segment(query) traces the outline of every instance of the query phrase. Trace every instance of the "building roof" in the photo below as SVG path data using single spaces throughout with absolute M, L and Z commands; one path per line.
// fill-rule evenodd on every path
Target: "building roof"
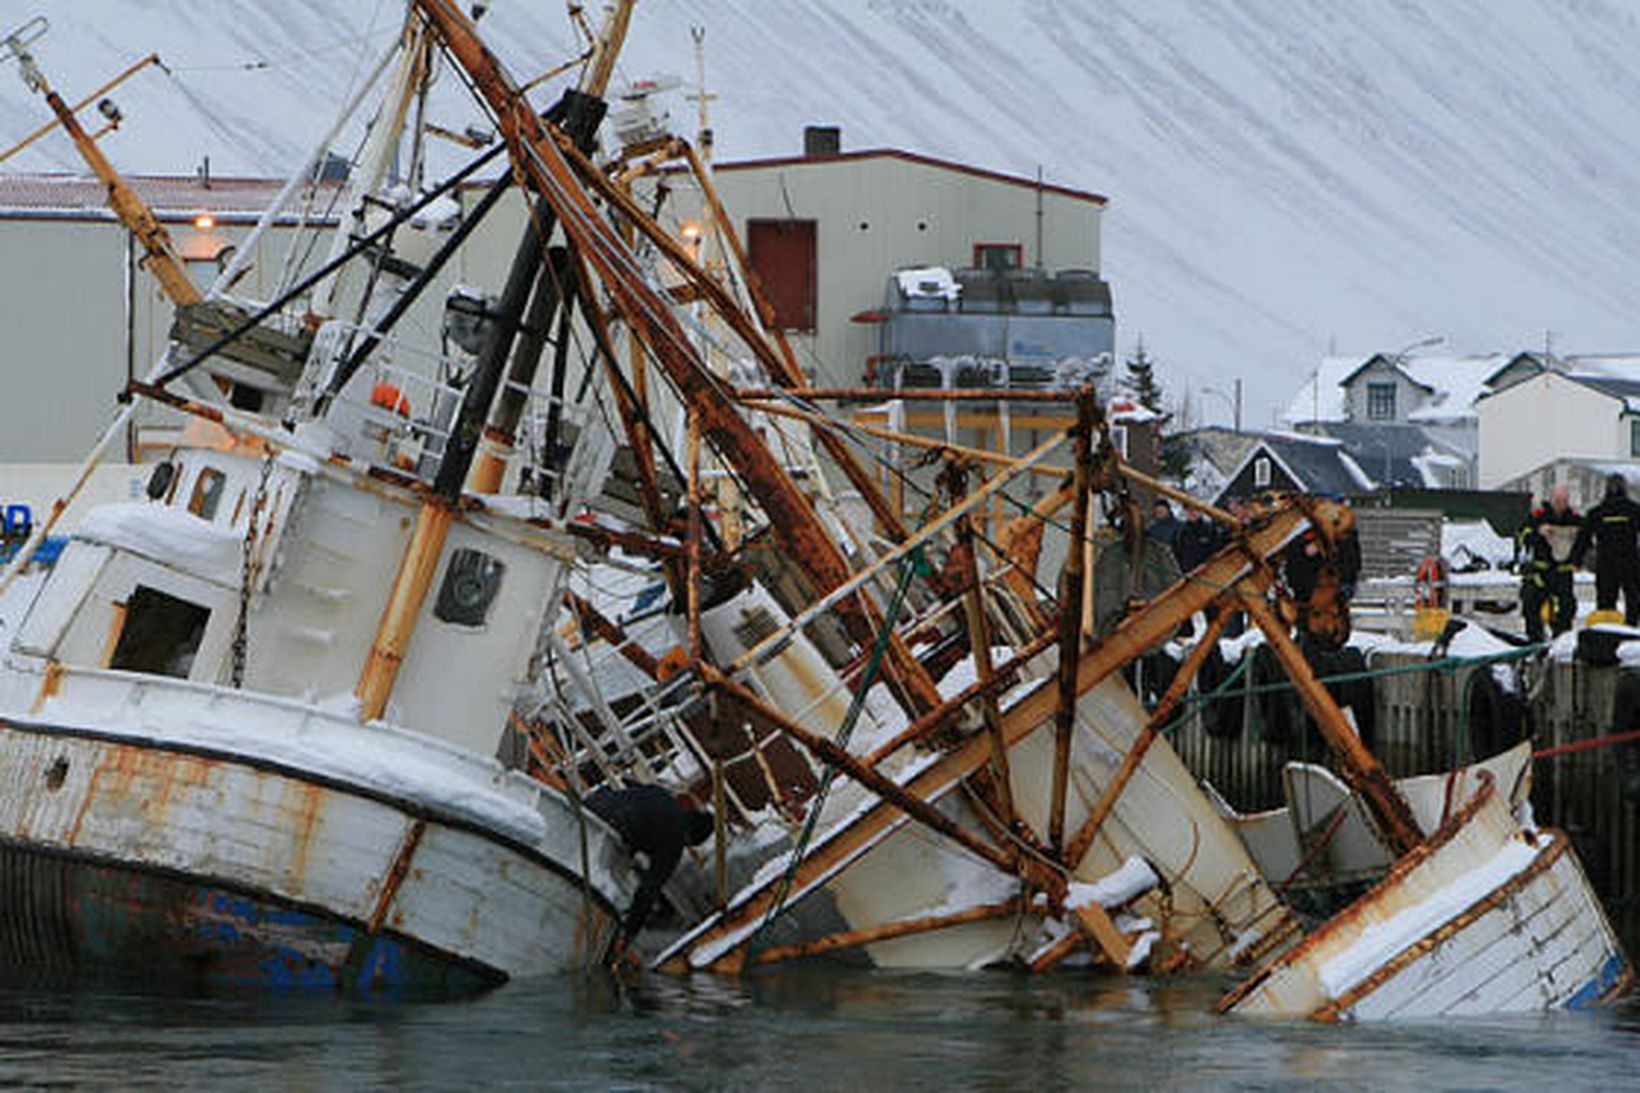
M 807 165 L 826 165 L 872 159 L 894 159 L 954 172 L 992 181 L 1057 195 L 1102 206 L 1108 204 L 1108 198 L 1100 194 L 1004 173 L 909 151 L 889 148 L 879 148 L 809 156 L 772 157 L 713 164 L 713 172 L 765 169 L 784 166 Z
M 1417 424 L 1332 422 L 1319 426 L 1325 435 L 1340 441 L 1353 460 L 1373 477 L 1379 486 L 1405 486 L 1431 488 L 1441 485 L 1430 474 L 1436 462 L 1451 460 L 1465 462 L 1463 453 L 1431 436 L 1425 428 Z
M 285 186 L 287 180 L 235 177 L 210 179 L 208 183 L 194 176 L 134 176 L 126 176 L 127 184 L 163 219 L 190 219 L 202 213 L 225 218 L 260 216 Z M 27 218 L 34 216 L 97 219 L 112 219 L 106 186 L 94 177 L 60 174 L 0 174 L 0 215 Z M 322 221 L 333 212 L 328 207 L 338 184 L 323 183 L 304 192 L 318 196 L 311 218 Z
M 1406 415 L 1410 422 L 1424 424 L 1457 423 L 1475 418 L 1474 403 L 1489 391 L 1489 383 L 1522 355 L 1516 352 L 1472 355 L 1396 355 L 1376 353 L 1363 357 L 1327 357 L 1291 400 L 1280 419 L 1290 425 L 1341 422 L 1348 418 L 1345 386 L 1370 365 L 1380 361 L 1400 372 L 1408 381 L 1430 393 L 1427 403 Z
M 1234 481 L 1249 464 L 1263 453 L 1274 459 L 1290 477 L 1309 493 L 1341 496 L 1374 489 L 1375 482 L 1345 450 L 1341 442 L 1332 438 L 1280 432 L 1263 433 L 1227 480 Z
M 1474 356 L 1407 356 L 1398 361 L 1403 372 L 1415 382 L 1432 392 L 1429 402 L 1406 415 L 1410 422 L 1434 424 L 1475 419 L 1475 401 L 1488 392 L 1488 382 L 1517 357 L 1512 353 L 1494 353 Z
M 1569 355 L 1563 358 L 1567 372 L 1582 375 L 1597 375 L 1615 378 L 1640 378 L 1640 354 L 1612 354 L 1587 354 Z
M 1592 375 L 1584 373 L 1572 373 L 1564 377 L 1584 386 L 1624 401 L 1626 411 L 1640 411 L 1640 376 L 1632 377 L 1618 377 L 1607 375 Z

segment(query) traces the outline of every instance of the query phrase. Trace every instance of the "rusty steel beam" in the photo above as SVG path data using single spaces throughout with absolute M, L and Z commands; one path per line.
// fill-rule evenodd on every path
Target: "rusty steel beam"
M 1020 466 L 993 475 L 956 505 L 951 506 L 920 528 L 913 537 L 882 553 L 870 565 L 856 573 L 791 619 L 781 631 L 767 637 L 737 658 L 731 670 L 736 671 L 756 661 L 763 652 L 785 640 L 785 635 L 804 627 L 835 606 L 845 595 L 874 578 L 883 570 L 910 555 L 913 549 L 947 529 L 964 513 L 983 503 L 1007 484 L 1011 477 L 1044 458 L 1066 440 L 1064 433 L 1049 437 L 1028 454 Z M 940 705 L 937 698 L 926 709 Z
M 588 601 L 573 592 L 567 592 L 564 599 L 575 613 L 582 628 L 602 638 L 610 647 L 651 678 L 659 680 L 658 662 L 636 640 L 632 639 L 620 625 L 611 620 Z
M 705 657 L 701 629 L 702 529 L 703 517 L 700 473 L 701 437 L 699 417 L 691 412 L 688 416 L 686 461 L 687 467 L 687 511 L 686 548 L 687 570 L 686 593 L 687 646 L 690 659 L 697 662 Z
M 1068 794 L 1071 743 L 1075 724 L 1076 691 L 1076 669 L 1079 659 L 1082 631 L 1081 619 L 1093 457 L 1092 434 L 1100 419 L 1091 387 L 1078 392 L 1078 418 L 1073 430 L 1073 505 L 1068 548 L 1059 586 L 1059 637 L 1058 706 L 1055 712 L 1054 756 L 1047 838 L 1053 853 L 1062 856 L 1066 801 Z
M 754 965 L 763 965 L 813 957 L 902 937 L 937 931 L 976 922 L 998 919 L 1020 913 L 1022 906 L 1018 898 L 979 905 L 949 914 L 894 921 L 876 926 L 829 934 L 810 941 L 768 948 L 756 953 L 750 962 Z
M 970 703 L 987 695 L 995 695 L 1011 683 L 1025 664 L 1057 641 L 1057 632 L 1048 630 L 1014 652 L 1007 661 L 995 667 L 989 680 L 978 680 L 937 707 L 921 715 L 900 732 L 866 756 L 866 763 L 874 767 L 906 745 L 926 739 L 949 726 L 952 719 Z
M 1120 766 L 1066 849 L 1064 861 L 1072 871 L 1080 865 L 1098 833 L 1188 687 L 1213 649 L 1230 619 L 1231 613 L 1227 606 L 1221 606 L 1202 638 L 1191 651 L 1125 756 Z
M 1169 635 L 1184 621 L 1256 571 L 1250 557 L 1268 557 L 1287 547 L 1312 522 L 1291 505 L 1274 509 L 1265 521 L 1247 531 L 1241 542 L 1225 547 L 1185 579 L 1178 582 L 1127 618 L 1100 644 L 1085 652 L 1075 678 L 1078 698 Z M 825 844 L 791 869 L 790 898 L 799 898 L 825 882 L 840 868 L 868 851 L 897 826 L 900 809 L 882 800 L 856 815 L 827 836 Z M 988 739 L 971 738 L 918 773 L 899 788 L 923 802 L 936 802 L 989 762 L 990 749 Z M 662 966 L 688 971 L 687 951 L 708 945 L 764 915 L 774 903 L 779 878 L 772 879 L 751 892 L 729 913 L 716 916 L 673 948 Z M 1059 700 L 1056 688 L 1038 687 L 1004 713 L 1004 737 L 1010 747 L 1048 723 Z M 1348 525 L 1348 510 L 1336 502 L 1318 502 L 1310 516 L 1328 530 Z M 715 969 L 730 970 L 736 962 L 727 958 L 710 962 Z
M 692 252 L 667 232 L 639 206 L 631 194 L 613 182 L 573 146 L 559 142 L 568 162 L 579 172 L 583 182 L 621 212 L 629 229 L 642 233 L 687 278 L 701 298 L 709 302 L 716 313 L 742 341 L 776 381 L 797 387 L 806 380 L 782 334 L 777 333 L 783 351 L 778 353 L 769 347 L 763 328 L 743 311 L 729 293 L 698 265 Z M 820 441 L 882 525 L 887 536 L 897 542 L 908 534 L 900 517 L 877 488 L 876 483 L 839 438 L 821 435 Z M 742 256 L 737 239 L 733 239 L 737 256 Z M 703 184 L 703 191 L 715 197 L 708 184 Z M 746 281 L 758 300 L 750 277 Z M 758 305 L 767 308 L 767 300 Z
M 596 524 L 572 522 L 561 526 L 561 530 L 568 535 L 605 546 L 617 546 L 632 553 L 665 561 L 683 557 L 685 550 L 681 544 L 629 529 L 615 529 Z M 557 530 L 559 526 L 549 521 L 533 519 L 527 522 L 543 528 Z
M 470 21 L 452 0 L 415 0 L 452 60 L 463 69 L 496 116 L 518 172 L 557 210 L 564 233 L 583 260 L 595 268 L 633 332 L 645 342 L 685 403 L 701 416 L 702 435 L 741 476 L 767 516 L 774 540 L 825 594 L 850 579 L 848 562 L 807 498 L 743 418 L 724 387 L 705 367 L 664 297 L 647 283 L 642 267 L 591 199 L 557 136 L 534 112 L 478 37 Z M 896 634 L 890 643 L 889 678 L 916 711 L 939 704 L 937 687 Z M 871 642 L 876 630 L 873 605 L 866 595 L 838 604 L 840 619 L 856 642 Z
M 680 145 L 710 210 L 714 225 L 725 241 L 738 267 L 763 331 L 773 337 L 779 354 L 774 360 L 766 359 L 757 342 L 751 343 L 754 352 L 777 381 L 792 387 L 801 387 L 807 381 L 785 333 L 775 321 L 775 310 L 751 268 L 748 256 L 732 220 L 723 206 L 711 177 L 691 144 L 680 141 Z M 883 494 L 870 474 L 842 439 L 822 430 L 818 437 L 820 444 L 864 500 L 887 538 L 895 542 L 902 541 L 908 534 L 900 513 Z M 685 251 L 683 256 L 691 260 L 682 268 L 704 297 L 712 295 L 705 285 L 717 283 Z M 732 312 L 741 314 L 737 306 Z
M 896 389 L 863 386 L 859 387 L 795 387 L 777 390 L 762 388 L 739 388 L 734 391 L 735 398 L 745 401 L 793 397 L 821 401 L 880 401 L 901 399 L 911 401 L 1010 401 L 1052 403 L 1072 403 L 1077 401 L 1079 392 L 1060 389 L 1046 390 L 960 388 L 954 389 L 918 388 Z
M 888 803 L 929 828 L 946 836 L 1003 871 L 1012 874 L 1019 864 L 1015 854 L 981 840 L 931 805 L 910 793 L 905 788 L 868 766 L 831 740 L 813 733 L 764 701 L 748 688 L 730 679 L 710 664 L 701 664 L 702 678 L 740 705 L 756 714 L 785 735 L 792 737 L 819 760 L 847 775 Z
M 1317 677 L 1303 653 L 1290 639 L 1287 628 L 1261 594 L 1245 588 L 1240 598 L 1247 613 L 1258 626 L 1340 764 L 1345 780 L 1359 793 L 1396 855 L 1405 854 L 1424 840 L 1407 802 L 1375 756 L 1365 747 L 1345 714 Z
M 963 598 L 970 652 L 975 664 L 976 682 L 985 684 L 995 676 L 991 654 L 991 636 L 977 551 L 977 542 L 970 514 L 964 511 L 954 525 L 955 545 L 952 555 L 959 560 L 966 589 Z M 998 814 L 1011 831 L 1019 821 L 1014 805 L 1007 748 L 1002 735 L 1001 714 L 995 688 L 984 688 L 979 698 L 985 729 L 992 744 L 991 764 Z M 944 473 L 952 504 L 959 503 L 966 490 L 967 473 L 963 463 L 952 461 Z
M 383 715 L 427 595 L 455 514 L 453 507 L 434 497 L 423 502 L 378 626 L 375 637 L 355 690 L 361 704 L 359 718 L 361 722 L 377 720 Z

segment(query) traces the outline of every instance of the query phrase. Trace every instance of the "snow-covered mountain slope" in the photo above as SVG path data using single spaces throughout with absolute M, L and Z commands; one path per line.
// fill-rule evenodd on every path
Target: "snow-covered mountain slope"
M 846 147 L 897 146 L 1057 182 L 1109 194 L 1104 266 L 1116 289 L 1123 348 L 1141 332 L 1172 388 L 1247 380 L 1251 421 L 1262 424 L 1335 342 L 1340 352 L 1390 350 L 1436 332 L 1456 351 L 1541 347 L 1548 329 L 1558 350 L 1635 349 L 1640 311 L 1640 71 L 1640 6 L 1618 0 L 1242 0 L 641 0 L 623 67 L 629 75 L 692 72 L 691 25 L 705 25 L 720 158 L 797 152 L 804 123 L 841 124 Z M 117 95 L 129 121 L 106 145 L 118 164 L 140 172 L 188 172 L 208 153 L 215 172 L 274 173 L 295 163 L 357 77 L 395 33 L 398 0 L 8 0 L 0 6 L 7 28 L 42 10 L 55 24 L 36 52 L 70 98 L 153 49 L 175 74 L 143 73 Z M 532 74 L 576 50 L 562 7 L 547 0 L 493 0 L 482 27 L 517 74 Z M 11 72 L 0 71 L 0 146 L 19 137 L 46 115 Z M 54 137 L 6 166 L 33 170 L 75 167 L 66 143 Z M 445 79 L 439 121 L 457 121 L 457 81 Z

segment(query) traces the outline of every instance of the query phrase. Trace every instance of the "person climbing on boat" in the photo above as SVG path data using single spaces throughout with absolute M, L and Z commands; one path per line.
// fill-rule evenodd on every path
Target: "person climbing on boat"
M 1582 566 L 1590 544 L 1595 547 L 1595 564 L 1597 608 L 1602 611 L 1615 610 L 1619 590 L 1623 594 L 1625 622 L 1632 627 L 1640 618 L 1640 506 L 1628 496 L 1626 479 L 1620 473 L 1612 473 L 1607 477 L 1604 499 L 1588 512 L 1573 547 L 1572 561 L 1575 566 Z
M 684 849 L 704 843 L 715 831 L 712 813 L 699 808 L 688 797 L 676 796 L 660 786 L 646 784 L 621 787 L 601 786 L 587 797 L 584 804 L 613 827 L 638 859 L 640 884 L 622 924 L 614 952 L 618 957 L 645 926 L 659 899 L 663 887 L 680 862 Z
M 1520 562 L 1521 584 L 1521 603 L 1527 639 L 1535 643 L 1544 640 L 1543 610 L 1548 607 L 1551 633 L 1556 636 L 1572 628 L 1575 611 L 1573 551 L 1582 529 L 1584 519 L 1569 503 L 1569 487 L 1562 484 L 1554 487 L 1547 505 L 1540 505 L 1531 511 L 1516 537 L 1516 552 Z

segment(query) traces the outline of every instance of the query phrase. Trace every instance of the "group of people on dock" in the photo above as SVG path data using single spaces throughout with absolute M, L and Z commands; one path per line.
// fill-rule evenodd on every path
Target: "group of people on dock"
M 1621 593 L 1626 624 L 1633 627 L 1640 619 L 1640 504 L 1629 497 L 1627 482 L 1621 474 L 1613 473 L 1607 477 L 1603 499 L 1584 516 L 1571 507 L 1568 487 L 1563 484 L 1552 488 L 1548 502 L 1532 509 L 1516 536 L 1516 553 L 1521 582 L 1521 603 L 1527 639 L 1534 642 L 1544 641 L 1546 620 L 1550 634 L 1558 635 L 1572 628 L 1575 615 L 1574 572 L 1583 567 L 1592 546 L 1597 611 L 1614 611 Z

